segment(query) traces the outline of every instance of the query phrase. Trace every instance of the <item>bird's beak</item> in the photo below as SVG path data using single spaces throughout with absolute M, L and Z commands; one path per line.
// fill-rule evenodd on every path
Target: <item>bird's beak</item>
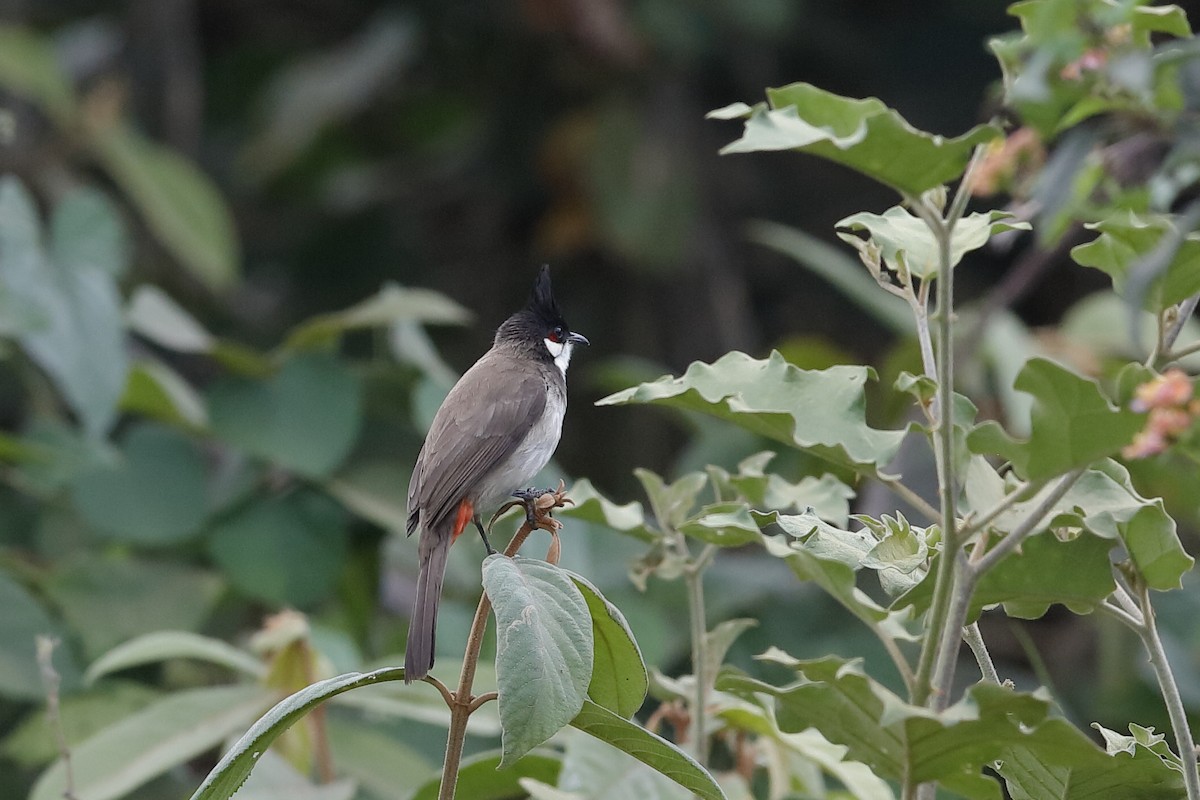
M 568 336 L 568 342 L 575 344 L 591 345 L 589 341 L 584 335 L 572 331 Z

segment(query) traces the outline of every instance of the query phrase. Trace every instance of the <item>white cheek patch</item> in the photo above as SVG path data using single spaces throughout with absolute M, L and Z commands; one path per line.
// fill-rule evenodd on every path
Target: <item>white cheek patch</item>
M 572 350 L 572 344 L 569 342 L 557 342 L 547 338 L 543 342 L 551 355 L 555 363 L 563 374 L 565 376 L 571 356 Z

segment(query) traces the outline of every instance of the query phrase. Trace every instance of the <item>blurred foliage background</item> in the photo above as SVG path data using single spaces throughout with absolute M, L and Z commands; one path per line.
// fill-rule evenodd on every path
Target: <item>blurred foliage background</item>
M 548 261 L 568 320 L 594 343 L 571 367 L 571 408 L 552 478 L 586 475 L 611 498 L 635 499 L 637 465 L 671 476 L 714 462 L 728 469 L 764 446 L 734 429 L 648 410 L 592 407 L 596 397 L 736 348 L 759 356 L 776 347 L 800 367 L 873 363 L 885 379 L 919 363 L 912 339 L 820 277 L 820 269 L 861 269 L 832 231 L 837 219 L 894 202 L 880 186 L 828 162 L 782 154 L 718 157 L 735 132 L 704 112 L 798 79 L 850 97 L 878 96 L 922 129 L 954 135 L 994 115 L 999 69 L 984 40 L 1017 27 L 1001 2 L 899 4 L 864 0 L 565 0 L 381 2 L 186 0 L 0 2 L 0 171 L 9 176 L 0 191 L 0 424 L 0 458 L 0 796 L 22 796 L 55 752 L 40 711 L 43 693 L 30 634 L 56 630 L 69 737 L 76 741 L 179 688 L 222 683 L 228 676 L 177 659 L 84 684 L 83 670 L 114 645 L 154 630 L 194 631 L 246 646 L 267 615 L 290 606 L 310 615 L 305 637 L 339 671 L 391 660 L 401 651 L 416 548 L 398 535 L 408 471 L 442 392 L 488 346 L 494 327 L 524 300 L 537 265 Z M 1104 334 L 1120 316 L 1103 274 L 1071 265 L 1064 248 L 1009 238 L 958 270 L 960 298 L 1003 323 L 963 345 L 966 388 L 985 413 L 999 414 L 1003 356 L 1051 350 L 1103 375 Z M 1005 674 L 1055 684 L 1072 718 L 1152 723 L 1165 717 L 1123 633 L 1061 613 L 1027 626 L 1001 620 L 987 633 Z M 781 565 L 736 553 L 713 567 L 710 620 L 754 615 L 761 625 L 738 641 L 735 662 L 776 643 L 797 656 L 869 652 L 876 646 L 818 593 L 796 585 Z M 625 576 L 637 543 L 573 521 L 563 563 L 592 578 L 627 614 L 648 659 L 668 673 L 686 659 L 678 587 L 653 583 L 642 593 Z M 352 767 L 364 787 L 415 785 L 436 762 L 441 742 L 428 725 L 379 720 L 333 735 L 392 755 Z M 478 591 L 475 542 L 455 549 L 440 640 L 447 656 L 461 646 Z M 1188 625 L 1200 597 L 1191 589 L 1163 603 L 1186 699 L 1200 709 L 1200 638 Z M 1195 499 L 1172 492 L 1175 464 L 1145 463 L 1137 474 L 1145 494 L 1164 493 L 1189 536 L 1198 518 Z M 201 759 L 138 790 L 137 797 L 179 797 L 210 762 Z M 798 228 L 807 270 L 756 219 Z M 900 425 L 899 409 L 878 396 L 869 410 L 880 425 Z M 852 509 L 879 514 L 895 501 L 866 491 Z M 796 478 L 813 468 L 792 454 L 774 466 Z

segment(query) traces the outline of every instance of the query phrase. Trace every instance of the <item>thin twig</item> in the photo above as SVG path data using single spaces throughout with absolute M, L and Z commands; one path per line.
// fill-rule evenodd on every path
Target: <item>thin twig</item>
M 427 674 L 422 680 L 434 686 L 438 689 L 448 707 L 452 707 L 454 701 L 452 693 L 446 685 L 434 676 Z
M 983 530 L 1002 514 L 1007 511 L 1020 500 L 1022 496 L 1030 494 L 1031 484 L 1024 484 L 1007 494 L 991 508 L 978 517 L 968 517 L 961 529 L 960 535 L 965 541 L 975 534 Z
M 469 706 L 469 712 L 473 713 L 477 709 L 488 702 L 498 699 L 498 692 L 494 691 L 489 691 L 475 697 L 471 702 Z
M 1018 526 L 1008 533 L 989 551 L 972 565 L 974 572 L 979 575 L 988 571 L 1019 547 L 1022 542 L 1035 532 L 1042 520 L 1065 495 L 1086 470 L 1086 467 L 1079 467 L 1063 476 L 1058 483 L 1024 519 Z
M 46 712 L 47 722 L 53 731 L 64 768 L 65 784 L 62 796 L 65 800 L 76 800 L 75 785 L 71 751 L 62 723 L 60 707 L 60 677 L 53 665 L 53 652 L 58 643 L 57 639 L 39 634 L 35 641 L 37 662 L 42 682 L 46 695 Z
M 1200 773 L 1197 769 L 1197 751 L 1188 720 L 1186 710 L 1157 629 L 1153 607 L 1150 600 L 1148 587 L 1142 586 L 1137 594 L 1144 623 L 1137 631 L 1146 648 L 1168 711 L 1175 737 L 1177 750 L 1182 763 L 1183 774 L 1188 800 L 1200 800 Z
M 996 684 L 1000 684 L 1000 679 L 993 661 L 983 639 L 977 623 L 972 623 L 963 629 L 963 637 L 971 650 L 980 668 L 981 675 L 984 680 Z
M 1136 630 L 1143 624 L 1139 614 L 1136 618 L 1124 610 L 1113 604 L 1108 600 L 1106 600 L 1097 606 L 1097 610 L 1121 622 L 1131 629 Z

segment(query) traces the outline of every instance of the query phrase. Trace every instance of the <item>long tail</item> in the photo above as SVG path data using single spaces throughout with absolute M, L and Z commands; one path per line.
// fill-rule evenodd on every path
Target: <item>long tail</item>
M 422 539 L 429 537 L 432 546 L 426 547 L 426 541 L 421 541 L 420 556 L 420 567 L 417 588 L 417 595 L 408 633 L 405 658 L 405 683 L 425 678 L 434 663 L 436 626 L 440 599 L 448 554 L 452 539 L 449 535 L 438 535 L 433 531 L 422 531 Z

